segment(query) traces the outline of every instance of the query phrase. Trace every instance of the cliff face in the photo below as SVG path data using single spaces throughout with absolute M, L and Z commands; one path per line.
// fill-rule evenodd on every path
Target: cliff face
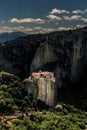
M 34 36 L 31 37 L 25 37 L 17 38 L 16 40 L 7 42 L 5 43 L 0 44 L 0 71 L 3 71 L 1 70 L 6 71 L 12 73 L 22 78 L 23 79 L 29 75 L 29 73 L 30 67 L 29 67 L 32 60 L 35 52 L 40 43 L 39 41 L 36 45 L 35 43 L 37 42 L 37 39 L 39 39 L 38 42 L 40 39 L 38 35 L 37 37 L 39 38 L 33 37 L 35 38 L 31 38 Z
M 83 44 L 82 41 L 82 37 L 80 37 L 79 39 L 78 37 L 77 44 L 76 42 L 73 46 L 73 52 L 71 64 L 71 77 L 74 78 L 74 81 L 77 76 L 79 77 L 82 69 L 82 61 L 83 63 L 82 59 L 82 55 L 83 47 L 82 49 Z
M 68 81 L 71 81 L 80 80 L 80 79 L 83 74 L 83 72 L 86 73 L 87 69 L 87 44 L 87 28 L 82 28 L 84 29 L 80 29 L 67 31 L 56 32 L 47 34 L 40 35 L 42 34 L 35 35 L 31 35 L 24 37 L 17 38 L 16 40 L 11 41 L 1 44 L 0 45 L 0 71 L 4 70 L 14 74 L 22 78 L 23 79 L 28 76 L 31 72 L 40 70 L 40 69 L 44 71 L 53 71 L 57 79 L 57 82 L 59 86 L 60 87 L 66 84 L 67 84 Z
M 30 77 L 24 81 L 26 85 L 27 91 L 28 89 L 28 94 L 33 94 L 33 95 L 35 99 L 40 100 L 43 102 L 44 102 L 51 107 L 54 107 L 57 103 L 57 93 L 58 95 L 57 86 L 55 81 L 55 77 L 54 77 L 52 72 L 48 72 L 44 71 L 46 72 L 36 72 L 32 73 Z
M 52 34 L 55 36 L 55 40 L 53 42 L 49 34 L 49 38 L 48 43 L 42 43 L 37 49 L 31 64 L 30 69 L 31 67 L 31 72 L 33 71 L 37 71 L 41 69 L 41 70 L 46 71 L 46 70 L 53 71 L 55 75 L 57 84 L 59 88 L 63 86 L 67 86 L 70 82 L 73 83 L 81 81 L 82 77 L 83 79 L 84 73 L 87 71 L 86 66 L 87 68 L 86 62 L 87 64 L 87 44 L 86 37 L 87 31 L 83 32 L 85 31 L 79 32 L 73 31 L 73 33 L 69 34 L 68 30 L 67 32 L 61 35 L 59 34 Z M 52 38 L 54 38 L 53 36 Z
M 41 78 L 39 78 L 38 81 L 38 88 L 39 86 L 38 90 L 39 90 L 37 99 L 38 99 L 44 102 L 51 107 L 54 107 L 57 103 L 57 87 L 55 83 L 55 82 L 52 81 L 47 79 Z
M 40 45 L 36 52 L 34 56 L 34 59 L 32 60 L 31 67 L 31 71 L 35 70 L 39 68 L 47 63 L 51 62 L 55 62 L 57 59 L 57 57 L 51 45 L 47 43 L 44 43 L 40 44 Z

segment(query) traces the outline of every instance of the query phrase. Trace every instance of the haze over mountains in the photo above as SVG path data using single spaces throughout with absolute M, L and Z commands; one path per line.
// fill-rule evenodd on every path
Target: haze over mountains
M 22 32 L 13 32 L 9 33 L 0 33 L 0 43 L 1 43 L 12 40 L 16 39 L 18 37 L 25 36 L 26 34 Z

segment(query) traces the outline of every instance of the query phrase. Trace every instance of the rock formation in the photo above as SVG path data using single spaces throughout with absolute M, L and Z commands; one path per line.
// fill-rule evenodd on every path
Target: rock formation
M 30 67 L 29 67 L 34 55 L 34 54 L 36 50 L 39 45 L 39 43 L 35 44 L 37 41 L 38 40 L 31 37 L 21 37 L 19 38 L 18 38 L 15 40 L 4 43 L 1 43 L 0 46 L 0 71 L 8 71 L 6 72 L 12 73 L 18 76 L 22 79 L 23 79 L 29 75 L 29 73 Z M 39 36 L 38 39 L 40 39 Z
M 0 44 L 0 71 L 6 71 L 12 73 L 13 73 L 18 76 L 21 77 L 22 80 L 28 76 L 34 74 L 31 72 L 37 72 L 41 70 L 45 72 L 53 72 L 56 78 L 56 81 L 54 82 L 50 79 L 41 77 L 37 78 L 34 78 L 37 85 L 33 84 L 32 85 L 30 92 L 34 91 L 35 95 L 33 96 L 37 97 L 37 94 L 41 88 L 41 87 L 37 89 L 36 85 L 37 86 L 46 86 L 50 86 L 50 88 L 54 88 L 56 88 L 51 86 L 56 86 L 53 84 L 55 83 L 58 88 L 65 88 L 68 86 L 70 87 L 71 84 L 77 84 L 81 86 L 81 82 L 87 84 L 87 80 L 86 76 L 87 72 L 87 27 L 79 29 L 66 31 L 54 32 L 47 34 L 29 35 L 25 37 L 17 38 L 16 40 L 7 42 L 2 44 Z M 40 99 L 47 102 L 46 98 L 40 97 L 40 93 L 37 99 L 41 98 Z M 43 87 L 43 96 L 44 94 L 46 89 L 47 88 Z M 50 92 L 51 89 L 49 89 L 49 94 Z M 46 84 L 51 84 L 49 85 Z
M 51 107 L 54 107 L 56 105 L 57 101 L 57 86 L 55 80 L 55 78 L 53 72 L 43 71 L 45 72 L 40 71 L 38 72 L 33 72 L 29 78 L 24 81 L 26 85 L 28 92 L 28 94 L 31 94 L 32 93 L 35 99 L 36 98 L 38 100 L 42 100 L 40 101 L 44 102 Z
M 44 43 L 40 44 L 40 45 L 36 52 L 34 56 L 35 57 L 32 61 L 31 66 L 31 71 L 33 71 L 39 68 L 45 64 L 49 62 L 53 62 L 57 60 L 57 57 L 51 45 L 47 43 Z

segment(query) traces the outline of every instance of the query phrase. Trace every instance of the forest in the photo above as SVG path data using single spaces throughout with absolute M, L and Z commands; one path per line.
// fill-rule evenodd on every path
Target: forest
M 72 98 L 73 102 L 69 102 L 69 100 L 67 101 L 68 96 L 65 101 L 63 100 L 64 96 L 60 96 L 60 98 L 58 102 L 58 107 L 52 108 L 47 107 L 44 103 L 39 101 L 39 102 L 34 100 L 32 95 L 28 96 L 27 97 L 27 92 L 25 86 L 18 77 L 12 74 L 5 72 L 1 72 L 0 75 L 0 130 L 21 130 L 19 129 L 26 130 L 85 130 L 87 127 L 87 113 L 85 107 L 86 109 L 86 100 L 82 100 L 83 103 L 81 108 L 79 102 L 77 102 L 77 106 L 74 104 L 75 102 L 71 95 L 71 100 Z M 81 99 L 80 97 L 79 101 Z

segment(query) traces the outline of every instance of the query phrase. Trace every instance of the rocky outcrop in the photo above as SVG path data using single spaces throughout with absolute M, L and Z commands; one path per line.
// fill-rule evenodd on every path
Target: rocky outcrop
M 44 102 L 51 107 L 54 107 L 57 103 L 57 86 L 55 80 L 55 78 L 52 72 L 46 72 L 48 71 L 43 72 L 39 71 L 41 72 L 33 72 L 31 76 L 27 79 L 24 80 L 24 81 L 26 85 L 27 91 L 28 89 L 28 94 L 31 94 L 32 93 L 35 99 L 40 100 L 43 102 Z

